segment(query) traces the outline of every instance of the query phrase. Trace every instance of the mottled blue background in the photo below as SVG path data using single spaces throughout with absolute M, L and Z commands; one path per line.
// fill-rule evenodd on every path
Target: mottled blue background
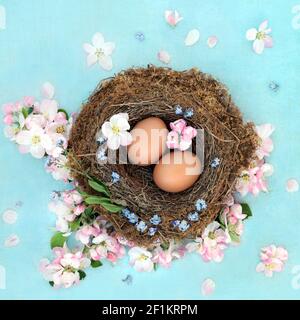
M 100 80 L 130 66 L 144 66 L 150 63 L 159 65 L 156 55 L 160 49 L 166 49 L 172 56 L 171 67 L 180 70 L 195 66 L 212 74 L 228 85 L 235 101 L 240 107 L 246 119 L 259 123 L 271 122 L 276 128 L 274 135 L 275 149 L 270 159 L 276 170 L 270 180 L 270 192 L 249 200 L 255 216 L 247 222 L 241 246 L 228 249 L 221 264 L 203 262 L 198 255 L 192 254 L 182 260 L 175 262 L 170 270 L 161 269 L 151 274 L 137 274 L 124 258 L 115 268 L 107 264 L 99 270 L 87 270 L 88 277 L 79 286 L 66 290 L 54 291 L 38 272 L 38 262 L 43 257 L 50 257 L 49 241 L 55 216 L 46 210 L 51 190 L 64 188 L 63 184 L 56 182 L 44 171 L 43 162 L 20 154 L 15 146 L 0 133 L 0 213 L 20 200 L 25 204 L 17 210 L 20 217 L 15 225 L 7 225 L 0 221 L 0 264 L 6 268 L 7 278 L 6 290 L 0 290 L 0 298 L 29 299 L 152 299 L 201 299 L 200 285 L 207 276 L 216 281 L 216 292 L 209 298 L 224 299 L 274 298 L 300 299 L 300 290 L 292 289 L 292 267 L 300 263 L 299 237 L 300 231 L 300 193 L 290 194 L 285 191 L 285 181 L 292 177 L 299 179 L 300 137 L 300 31 L 292 28 L 292 8 L 300 0 L 174 0 L 170 1 L 144 0 L 0 0 L 0 5 L 5 6 L 7 15 L 7 29 L 0 31 L 0 104 L 31 94 L 39 97 L 40 86 L 47 80 L 56 86 L 56 97 L 68 111 L 75 111 Z M 95 66 L 88 70 L 82 44 L 90 41 L 94 33 L 99 31 L 103 33 L 106 39 L 116 43 L 116 49 L 113 55 L 114 69 L 110 72 L 106 72 Z M 271 243 L 285 246 L 289 252 L 289 259 L 284 272 L 269 279 L 254 271 L 258 261 L 260 248 Z M 269 19 L 275 46 L 260 56 L 253 53 L 250 42 L 245 40 L 245 33 L 248 28 L 258 26 L 265 18 Z M 163 19 L 165 9 L 177 9 L 185 19 L 174 29 L 170 28 Z M 201 35 L 200 40 L 194 47 L 185 47 L 183 42 L 186 34 L 191 28 L 199 28 Z M 17 233 L 22 240 L 16 248 L 5 248 L 3 244 L 10 233 Z M 214 49 L 209 49 L 205 41 L 209 35 L 217 35 L 220 41 Z M 280 90 L 274 94 L 268 87 L 270 80 L 280 83 Z M 146 38 L 144 42 L 137 41 L 133 35 L 138 31 L 144 32 Z M 131 287 L 121 281 L 129 274 L 134 277 Z

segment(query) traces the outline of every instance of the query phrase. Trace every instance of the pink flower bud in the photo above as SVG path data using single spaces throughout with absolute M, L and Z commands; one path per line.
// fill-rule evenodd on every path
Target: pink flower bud
M 3 120 L 6 125 L 12 125 L 13 123 L 13 118 L 12 114 L 7 114 L 4 118 Z
M 180 119 L 178 120 L 170 123 L 170 128 L 174 131 L 179 133 L 183 133 L 182 132 L 186 127 L 186 121 L 184 119 Z

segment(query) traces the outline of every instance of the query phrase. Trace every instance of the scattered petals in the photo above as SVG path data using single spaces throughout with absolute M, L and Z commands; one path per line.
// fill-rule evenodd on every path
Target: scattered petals
M 295 179 L 289 179 L 286 184 L 286 191 L 291 193 L 296 192 L 299 190 L 299 184 L 297 180 Z
M 20 242 L 20 240 L 18 236 L 19 235 L 13 234 L 9 236 L 5 241 L 4 246 L 7 247 L 13 247 L 17 246 Z
M 200 34 L 198 30 L 196 29 L 192 29 L 194 30 L 189 31 L 185 39 L 185 45 L 188 46 L 192 46 L 198 42 L 200 37 Z
M 42 89 L 42 94 L 44 98 L 49 99 L 53 99 L 55 93 L 55 89 L 53 85 L 49 82 L 47 82 L 43 84 Z
M 167 51 L 163 50 L 162 50 L 158 52 L 157 56 L 158 60 L 165 64 L 169 64 L 171 60 L 171 56 L 170 55 Z
M 207 40 L 207 44 L 209 48 L 213 48 L 217 45 L 218 41 L 218 38 L 215 36 L 210 36 Z
M 204 280 L 203 284 L 202 282 L 201 291 L 202 295 L 205 296 L 211 295 L 215 290 L 215 283 L 212 279 L 208 278 L 209 279 Z
M 2 217 L 4 222 L 8 224 L 14 224 L 17 220 L 17 214 L 15 210 L 9 209 L 4 212 Z

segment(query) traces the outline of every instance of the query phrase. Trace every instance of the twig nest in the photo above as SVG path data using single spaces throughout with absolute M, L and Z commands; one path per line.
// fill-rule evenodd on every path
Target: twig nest
M 147 246 L 156 242 L 177 238 L 181 239 L 199 236 L 207 225 L 215 219 L 224 205 L 224 197 L 233 191 L 237 178 L 244 168 L 248 168 L 255 155 L 257 137 L 252 123 L 244 123 L 240 112 L 233 102 L 225 86 L 211 76 L 194 69 L 180 72 L 169 69 L 150 66 L 146 68 L 132 68 L 118 74 L 112 78 L 101 82 L 84 105 L 72 129 L 70 141 L 70 165 L 73 170 L 73 174 L 82 189 L 91 194 L 95 192 L 89 186 L 87 176 L 93 177 L 105 184 L 109 189 L 111 198 L 116 203 L 121 203 L 125 209 L 119 213 L 110 213 L 100 205 L 95 207 L 115 228 L 116 232 L 139 245 Z M 126 112 L 131 129 L 141 121 L 151 117 L 160 118 L 167 126 L 171 123 L 184 118 L 188 126 L 204 130 L 204 158 L 201 164 L 203 171 L 193 184 L 187 185 L 187 189 L 178 193 L 164 191 L 156 185 L 157 181 L 155 173 L 155 165 L 143 166 L 118 162 L 122 149 L 118 150 L 116 163 L 100 162 L 96 155 L 100 149 L 105 160 L 105 149 L 96 137 L 102 125 L 114 115 Z M 153 216 L 160 218 L 159 223 L 153 226 Z M 117 174 L 119 178 L 112 180 L 112 173 Z M 191 152 L 195 153 L 196 147 L 193 143 Z

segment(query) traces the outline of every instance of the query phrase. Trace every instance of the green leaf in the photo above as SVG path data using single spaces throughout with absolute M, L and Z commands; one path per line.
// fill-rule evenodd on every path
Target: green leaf
M 51 249 L 55 248 L 56 247 L 63 247 L 63 246 L 66 241 L 66 236 L 65 238 L 61 232 L 57 232 L 52 236 L 51 241 Z
M 57 112 L 62 112 L 66 115 L 66 119 L 69 120 L 69 116 L 66 110 L 61 108 L 57 110 L 59 111 Z
M 84 214 L 87 216 L 92 216 L 93 212 L 93 208 L 91 207 L 89 207 L 85 209 Z
M 158 267 L 158 264 L 156 263 L 154 263 L 154 271 L 157 271 Z
M 49 282 L 50 286 L 54 287 L 52 286 L 54 286 L 54 282 L 52 281 Z
M 103 265 L 101 261 L 91 260 L 91 267 L 93 268 L 97 268 L 102 266 Z
M 80 225 L 80 219 L 77 219 L 69 223 L 70 228 L 72 232 L 77 231 L 79 229 Z
M 171 245 L 167 242 L 165 242 L 160 245 L 163 250 L 165 251 L 169 249 L 169 245 Z
M 110 199 L 105 197 L 91 196 L 87 197 L 84 201 L 89 205 L 98 205 L 98 204 L 102 205 L 104 203 L 110 203 Z
M 248 204 L 246 203 L 241 203 L 242 209 L 242 213 L 248 216 L 245 218 L 248 219 L 250 217 L 252 217 L 252 212 Z
M 83 191 L 78 188 L 76 190 L 84 197 L 90 196 L 89 195 L 89 194 Z
M 239 235 L 238 235 L 234 232 L 229 232 L 230 237 L 232 241 L 236 243 L 240 243 L 240 239 Z
M 82 280 L 86 277 L 86 273 L 84 271 L 80 270 L 78 270 L 80 278 L 80 280 Z
M 107 188 L 103 183 L 97 182 L 93 180 L 89 180 L 88 182 L 91 188 L 94 189 L 94 190 L 104 194 L 107 196 L 110 196 L 110 194 Z
M 22 108 L 22 110 L 21 110 L 24 117 L 26 119 L 29 114 L 28 115 L 28 110 L 26 108 Z
M 108 211 L 114 213 L 120 212 L 124 207 L 122 206 L 110 203 L 103 202 L 102 204 L 101 202 L 101 206 L 105 208 Z

